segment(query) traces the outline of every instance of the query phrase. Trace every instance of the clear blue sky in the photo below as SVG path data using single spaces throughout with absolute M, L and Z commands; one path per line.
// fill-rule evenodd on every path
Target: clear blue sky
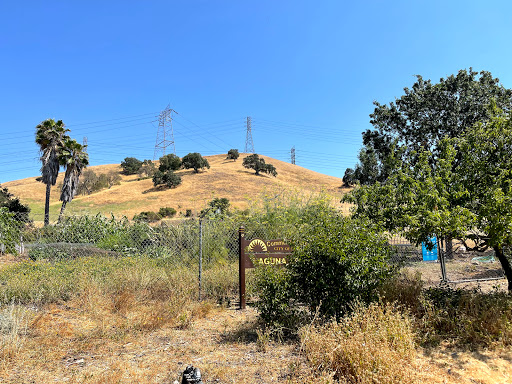
M 175 148 L 179 156 L 195 151 L 206 155 L 224 153 L 232 147 L 243 151 L 245 146 L 245 117 L 251 115 L 255 152 L 289 161 L 291 147 L 296 146 L 296 164 L 342 178 L 345 168 L 354 166 L 361 143 L 361 132 L 368 128 L 374 100 L 387 104 L 403 94 L 403 88 L 413 85 L 415 73 L 436 81 L 465 68 L 489 71 L 508 88 L 512 88 L 512 2 L 508 1 L 287 1 L 210 0 L 164 1 L 46 1 L 0 2 L 0 183 L 39 174 L 38 148 L 34 143 L 35 125 L 47 118 L 62 119 L 71 131 L 70 135 L 80 141 L 87 135 L 91 165 L 119 163 L 127 156 L 153 160 L 157 131 L 156 115 L 168 104 L 179 113 L 174 118 Z

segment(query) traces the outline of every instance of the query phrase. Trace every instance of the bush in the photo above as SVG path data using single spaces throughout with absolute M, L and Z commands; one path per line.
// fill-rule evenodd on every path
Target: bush
M 19 199 L 10 193 L 7 188 L 3 188 L 2 189 L 0 185 L 0 207 L 5 207 L 10 212 L 15 214 L 14 218 L 19 221 L 22 221 L 26 223 L 30 221 L 29 217 L 30 209 L 27 205 L 22 204 Z
M 143 162 L 133 157 L 126 157 L 122 163 L 121 161 L 121 166 L 125 175 L 130 175 L 137 174 L 140 169 L 142 166 Z
M 298 300 L 304 303 L 313 311 L 319 309 L 320 313 L 329 317 L 333 316 L 338 317 L 348 312 L 354 302 L 370 303 L 378 298 L 378 289 L 393 275 L 393 269 L 389 261 L 390 253 L 386 238 L 382 236 L 378 229 L 368 221 L 345 218 L 337 213 L 327 212 L 320 214 L 306 231 L 300 241 L 294 245 L 292 261 L 289 265 L 292 283 L 296 290 Z
M 290 280 L 289 272 L 284 268 L 270 267 L 266 266 L 256 268 L 252 288 L 259 298 L 255 303 L 260 318 L 265 325 L 275 330 L 281 330 L 287 335 L 295 332 L 300 324 L 300 313 L 298 308 L 293 301 L 294 294 L 294 290 Z
M 171 217 L 175 216 L 177 212 L 176 209 L 175 209 L 171 207 L 163 207 L 161 208 L 160 208 L 159 212 L 158 212 L 161 217 Z
M 135 221 L 150 222 L 156 222 L 162 219 L 162 216 L 158 213 L 151 211 L 144 211 L 139 213 L 139 214 L 134 216 L 133 220 Z
M 191 217 L 192 215 L 192 210 L 190 209 L 186 209 L 185 217 Z
M 0 252 L 15 253 L 17 252 L 16 247 L 20 242 L 22 231 L 23 223 L 17 219 L 16 214 L 8 211 L 8 208 L 4 207 L 0 207 L 0 248 L 1 246 Z

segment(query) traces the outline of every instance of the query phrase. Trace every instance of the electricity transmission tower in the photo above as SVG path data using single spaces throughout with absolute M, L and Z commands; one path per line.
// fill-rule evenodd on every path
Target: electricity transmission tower
M 176 111 L 170 108 L 169 104 L 159 115 L 158 122 L 158 128 L 153 160 L 157 160 L 162 156 L 166 155 L 166 149 L 171 146 L 171 152 L 175 154 L 175 147 L 173 131 L 172 122 L 172 113 L 177 113 Z
M 295 147 L 294 145 L 291 149 L 291 164 L 296 164 L 295 153 Z
M 251 117 L 247 117 L 247 129 L 246 134 L 245 153 L 255 153 L 254 148 L 254 146 L 252 136 L 252 124 Z

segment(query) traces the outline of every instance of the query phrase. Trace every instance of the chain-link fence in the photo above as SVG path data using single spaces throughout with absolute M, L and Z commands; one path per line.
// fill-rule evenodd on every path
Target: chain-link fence
M 0 253 L 20 256 L 36 260 L 54 261 L 97 256 L 128 256 L 164 259 L 168 263 L 197 270 L 200 290 L 207 285 L 212 289 L 225 278 L 235 279 L 238 256 L 238 231 L 241 223 L 230 217 L 172 219 L 154 223 L 94 215 L 87 215 L 66 217 L 60 222 L 44 226 L 42 216 L 15 215 L 0 209 Z M 446 242 L 436 242 L 434 250 L 422 245 L 412 244 L 401 235 L 392 235 L 389 241 L 392 252 L 392 261 L 400 263 L 407 270 L 420 272 L 424 283 L 431 285 L 437 284 L 441 281 L 454 282 L 481 281 L 504 278 L 503 270 L 492 250 L 477 252 L 466 249 L 463 244 L 453 241 L 450 248 Z M 246 238 L 275 239 L 283 238 L 279 228 L 250 220 L 244 223 Z M 216 273 L 210 272 L 218 265 L 224 268 L 217 268 Z
M 468 249 L 461 241 L 455 240 L 451 241 L 451 245 L 446 241 L 435 240 L 431 248 L 426 244 L 415 245 L 411 243 L 402 236 L 396 234 L 391 236 L 389 242 L 392 248 L 392 260 L 401 263 L 405 269 L 411 272 L 419 272 L 423 281 L 430 285 L 436 284 L 442 281 L 449 283 L 466 283 L 499 280 L 505 278 L 503 270 L 492 249 L 488 249 L 477 251 Z

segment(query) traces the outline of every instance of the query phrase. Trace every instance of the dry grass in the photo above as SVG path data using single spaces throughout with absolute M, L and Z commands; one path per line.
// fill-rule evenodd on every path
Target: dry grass
M 357 307 L 350 316 L 329 324 L 317 327 L 311 326 L 304 329 L 301 336 L 304 347 L 305 353 L 311 366 L 321 373 L 332 374 L 333 379 L 342 383 L 420 383 L 421 379 L 417 372 L 415 361 L 416 352 L 414 342 L 414 334 L 411 320 L 394 309 L 390 305 L 384 306 L 373 304 L 368 307 Z
M 299 166 L 262 156 L 267 161 L 276 167 L 278 174 L 276 178 L 266 175 L 256 176 L 253 171 L 243 168 L 241 158 L 237 161 L 226 160 L 224 155 L 207 156 L 211 168 L 197 174 L 190 170 L 181 170 L 177 172 L 182 178 L 182 184 L 175 189 L 154 188 L 151 179 L 137 181 L 138 176 L 122 176 L 122 184 L 87 196 L 77 196 L 67 207 L 68 212 L 78 214 L 86 212 L 125 215 L 130 218 L 142 211 L 158 211 L 160 207 L 173 207 L 184 214 L 186 209 L 191 209 L 195 214 L 204 208 L 213 197 L 227 197 L 235 208 L 246 209 L 250 198 L 258 195 L 265 189 L 285 188 L 302 190 L 308 192 L 323 190 L 332 195 L 339 201 L 342 191 L 340 187 L 342 183 L 341 179 L 314 172 Z M 42 214 L 45 194 L 45 185 L 36 181 L 34 177 L 2 184 L 24 203 L 28 203 L 35 214 Z M 54 187 L 51 194 L 51 213 L 56 215 L 60 206 L 58 189 Z M 105 173 L 112 170 L 121 171 L 120 165 L 104 165 L 91 167 L 96 173 Z M 58 179 L 62 180 L 63 174 Z

